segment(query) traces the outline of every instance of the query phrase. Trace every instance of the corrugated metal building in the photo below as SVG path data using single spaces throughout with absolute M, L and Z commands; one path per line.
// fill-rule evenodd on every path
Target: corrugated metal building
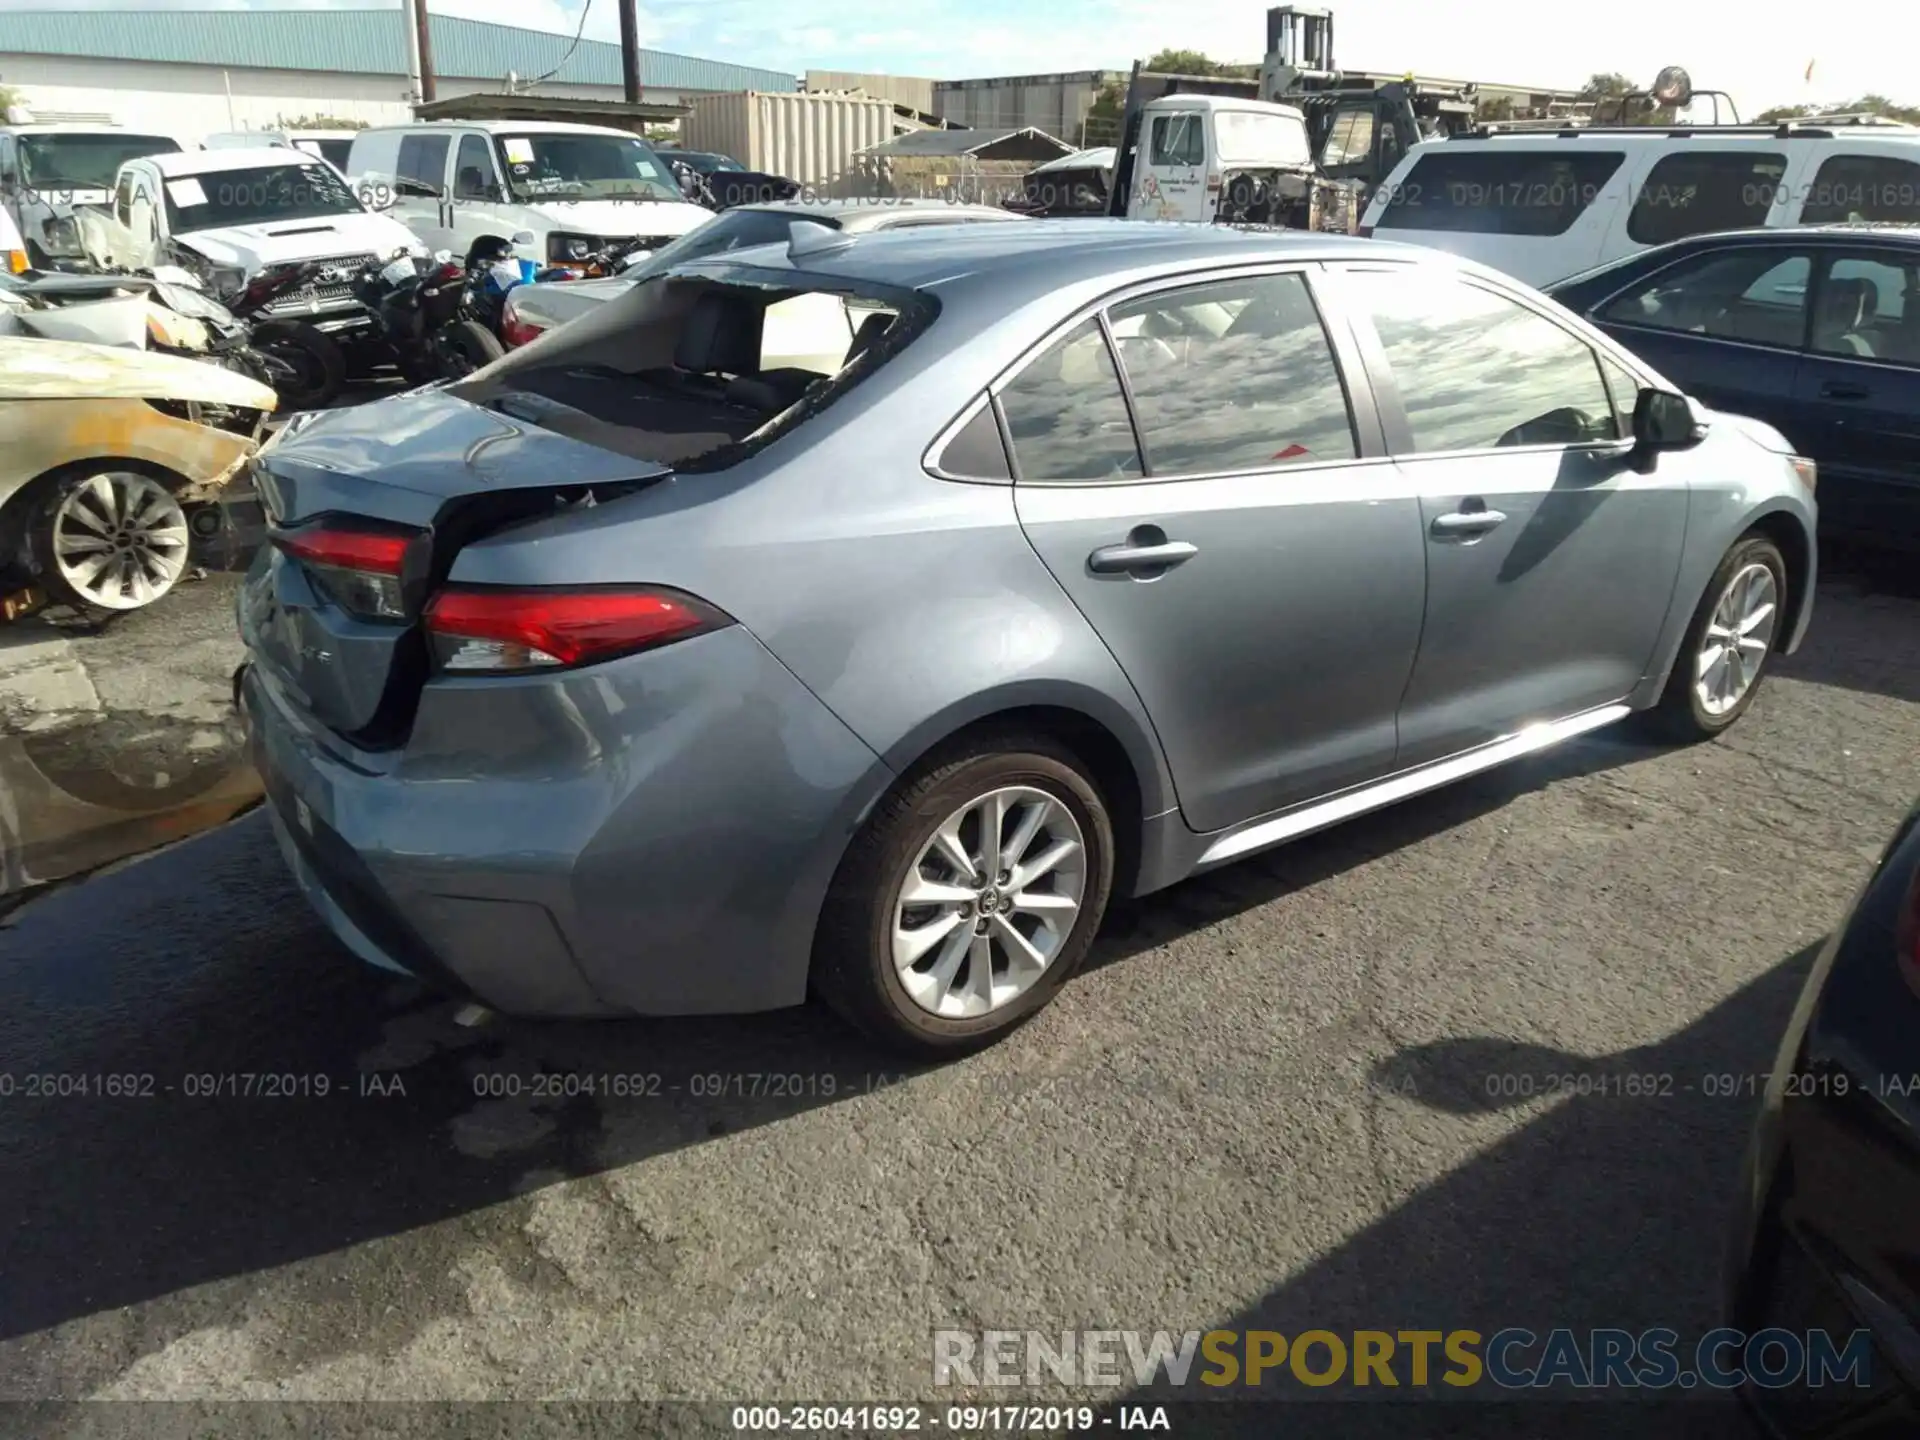
M 895 128 L 893 103 L 878 97 L 830 93 L 737 92 L 698 97 L 680 127 L 685 148 L 728 154 L 750 169 L 786 177 L 813 191 L 824 191 L 844 175 L 854 154 L 891 138 Z
M 921 113 L 935 114 L 933 95 L 938 82 L 929 78 L 871 73 L 811 70 L 805 72 L 804 83 L 807 91 L 863 90 L 868 94 Z
M 410 119 L 404 12 L 397 9 L 8 11 L 0 15 L 0 84 L 19 91 L 40 118 L 108 118 L 125 126 L 193 139 L 216 130 L 269 127 L 284 118 L 320 114 L 375 124 Z M 536 93 L 558 97 L 619 100 L 623 93 L 618 45 L 584 39 L 568 58 L 573 37 L 434 14 L 429 24 L 439 97 L 502 90 L 510 72 L 523 81 L 561 67 Z M 799 87 L 792 73 L 645 50 L 640 57 L 644 100 L 679 104 L 705 93 L 746 90 L 791 91 Z
M 1075 145 L 1112 142 L 1113 135 L 1084 135 L 1082 126 L 1100 90 L 1110 83 L 1125 84 L 1127 74 L 1116 71 L 1075 72 L 935 82 L 933 89 L 933 113 L 948 121 L 983 129 L 1035 128 Z

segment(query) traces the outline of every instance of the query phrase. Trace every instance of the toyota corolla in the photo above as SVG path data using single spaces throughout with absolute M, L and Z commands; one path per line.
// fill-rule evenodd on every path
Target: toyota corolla
M 326 923 L 368 963 L 438 980 L 508 1013 L 560 1016 L 747 1011 L 796 1004 L 814 990 L 877 1037 L 946 1055 L 993 1040 L 1049 1002 L 1085 957 L 1111 895 L 1140 893 L 1633 715 L 1680 741 L 1717 736 L 1752 705 L 1769 662 L 1804 634 L 1814 579 L 1814 469 L 1769 428 L 1698 407 L 1617 345 L 1526 288 L 1443 254 L 1336 237 L 1098 221 L 1031 222 L 850 237 L 797 226 L 790 243 L 689 262 L 458 383 L 298 420 L 259 458 L 256 480 L 274 529 L 240 601 L 251 662 L 239 684 L 284 853 Z M 782 306 L 828 295 L 861 317 L 844 351 L 761 364 Z

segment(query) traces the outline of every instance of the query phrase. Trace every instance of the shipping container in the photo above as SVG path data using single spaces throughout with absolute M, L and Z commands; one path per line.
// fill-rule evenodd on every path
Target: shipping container
M 811 189 L 827 187 L 851 168 L 855 153 L 893 138 L 894 110 L 886 100 L 850 95 L 749 91 L 695 97 L 690 114 L 680 122 L 681 142 L 687 150 L 727 154 L 749 169 L 783 176 Z

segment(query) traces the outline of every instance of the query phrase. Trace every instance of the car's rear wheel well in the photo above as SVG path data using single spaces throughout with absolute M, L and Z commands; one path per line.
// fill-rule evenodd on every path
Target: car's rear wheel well
M 1782 624 L 1775 630 L 1774 649 L 1782 651 L 1796 629 L 1799 618 L 1810 599 L 1810 578 L 1813 566 L 1812 542 L 1797 518 L 1783 511 L 1775 511 L 1760 517 L 1750 528 L 1749 533 L 1763 535 L 1778 547 L 1787 567 L 1787 613 Z
M 998 732 L 1016 736 L 1045 735 L 1066 749 L 1080 764 L 1106 804 L 1112 824 L 1115 844 L 1114 896 L 1131 895 L 1140 865 L 1144 805 L 1138 773 L 1122 741 L 1106 726 L 1085 713 L 1062 706 L 1038 705 L 1013 708 L 979 718 L 942 737 L 902 773 L 915 772 L 946 750 Z

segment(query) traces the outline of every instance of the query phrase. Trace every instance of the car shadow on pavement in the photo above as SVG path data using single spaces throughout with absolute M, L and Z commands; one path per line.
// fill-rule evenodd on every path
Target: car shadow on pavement
M 1471 1329 L 1486 1337 L 1511 1326 L 1543 1336 L 1555 1330 L 1672 1328 L 1681 1338 L 1675 1352 L 1688 1369 L 1697 1338 L 1720 1323 L 1721 1268 L 1744 1148 L 1781 1034 L 1822 941 L 1789 957 L 1665 1040 L 1608 1055 L 1583 1056 L 1492 1036 L 1461 1037 L 1408 1048 L 1378 1065 L 1367 1133 L 1417 1137 L 1422 1112 L 1461 1119 L 1524 1108 L 1535 1116 L 1214 1329 L 1281 1333 Z M 1738 1402 L 1722 1392 L 1518 1391 L 1433 1385 L 1421 1392 L 1302 1387 L 1281 1367 L 1258 1389 L 1148 1386 L 1109 1407 L 1197 1400 L 1217 1402 L 1181 1416 L 1182 1435 L 1506 1436 L 1563 1440 L 1630 1435 L 1639 1440 L 1730 1440 L 1753 1433 Z M 1403 1354 L 1393 1364 L 1405 1388 L 1411 1371 Z M 1436 1348 L 1433 1376 L 1445 1373 Z
M 1629 765 L 1662 754 L 1662 747 L 1642 740 L 1625 725 L 1619 725 L 1367 814 L 1203 874 L 1146 897 L 1115 902 L 1084 970 L 1096 969 L 1158 947 L 1173 938 L 1304 889 L 1484 816 L 1552 783 Z
M 1920 556 L 1877 552 L 1822 545 L 1821 572 L 1812 623 L 1799 654 L 1781 659 L 1777 672 L 1783 677 L 1920 704 Z
M 563 1179 L 608 1171 L 901 1082 L 916 1069 L 868 1045 L 815 1006 L 765 1015 L 603 1023 L 490 1023 L 463 1029 L 453 1003 L 353 962 L 320 928 L 287 876 L 259 813 L 122 870 L 48 896 L 0 926 L 0 1246 L 0 1340 L 20 1340 L 28 1394 L 83 1394 L 174 1339 L 186 1316 L 246 1312 L 254 1273 L 287 1266 L 276 1286 L 308 1301 L 314 1314 L 289 1365 L 323 1361 L 336 1331 L 340 1350 L 398 1349 L 427 1325 L 468 1305 L 453 1257 L 409 1252 L 405 1305 L 376 1319 L 365 1313 L 356 1269 L 396 1263 L 366 1243 L 486 1210 Z M 1614 765 L 1651 752 L 1617 741 L 1592 741 L 1302 841 L 1279 854 L 1130 906 L 1094 954 L 1105 964 L 1217 917 L 1219 903 L 1247 906 L 1467 820 L 1552 779 Z M 113 1326 L 118 1345 L 62 1348 L 50 1328 L 197 1288 L 193 1303 Z M 539 1258 L 527 1256 L 528 1283 L 539 1283 Z

